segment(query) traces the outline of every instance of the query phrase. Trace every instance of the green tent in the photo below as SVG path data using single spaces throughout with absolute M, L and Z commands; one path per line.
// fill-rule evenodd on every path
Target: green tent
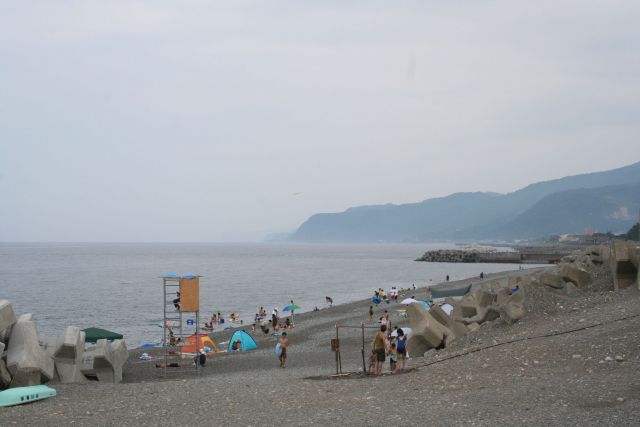
M 468 286 L 453 288 L 445 286 L 431 287 L 430 290 L 432 294 L 432 298 L 437 299 L 435 298 L 457 297 L 466 295 L 471 289 L 472 285 L 473 284 L 469 284 Z
M 114 332 L 99 328 L 91 327 L 83 330 L 86 335 L 85 341 L 91 343 L 96 343 L 100 339 L 114 340 L 123 338 L 123 335 Z

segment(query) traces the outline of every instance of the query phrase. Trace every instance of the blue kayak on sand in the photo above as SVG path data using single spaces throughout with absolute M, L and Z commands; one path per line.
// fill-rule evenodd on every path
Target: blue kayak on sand
M 19 387 L 13 388 L 0 392 L 0 407 L 12 406 L 31 402 L 55 396 L 57 393 L 55 389 L 42 385 L 35 385 L 37 386 Z

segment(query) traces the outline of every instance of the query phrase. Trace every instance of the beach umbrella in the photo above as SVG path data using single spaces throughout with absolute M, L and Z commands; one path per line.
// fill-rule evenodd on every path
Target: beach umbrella
M 452 305 L 448 304 L 443 304 L 441 307 L 442 310 L 448 315 L 450 315 L 454 308 Z
M 415 301 L 421 304 L 427 312 L 428 311 L 430 310 L 430 306 L 427 302 L 423 301 Z
M 412 298 L 405 298 L 401 303 L 401 304 L 406 305 L 413 303 L 418 302 L 418 301 Z
M 284 307 L 282 311 L 285 312 L 296 310 L 301 310 L 301 307 L 297 305 L 293 304 L 294 305 L 289 305 L 285 307 Z

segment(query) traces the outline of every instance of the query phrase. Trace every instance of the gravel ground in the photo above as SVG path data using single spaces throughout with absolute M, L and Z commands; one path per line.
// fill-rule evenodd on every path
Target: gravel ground
M 640 292 L 634 288 L 613 293 L 607 290 L 603 280 L 598 287 L 569 296 L 540 289 L 525 289 L 530 315 L 514 325 L 492 322 L 443 350 L 428 352 L 427 357 L 412 358 L 407 372 L 378 378 L 355 374 L 349 378 L 327 379 L 335 369 L 335 361 L 329 347 L 329 340 L 335 336 L 335 324 L 356 325 L 368 320 L 368 300 L 296 316 L 297 327 L 290 333 L 291 346 L 287 368 L 281 370 L 273 352 L 274 337 L 258 337 L 259 350 L 243 354 L 230 354 L 210 358 L 200 377 L 187 376 L 162 379 L 152 363 L 137 362 L 138 351 L 133 351 L 125 371 L 126 382 L 121 384 L 52 384 L 58 391 L 57 397 L 27 405 L 0 409 L 0 425 L 214 425 L 318 425 L 342 423 L 349 425 L 378 425 L 394 423 L 429 425 L 636 425 L 640 415 Z M 341 330 L 343 370 L 356 372 L 361 368 L 361 330 Z M 518 271 L 486 277 L 485 281 L 500 280 L 527 273 Z M 386 305 L 395 320 L 399 320 L 395 305 Z M 214 335 L 217 342 L 227 339 L 230 332 Z M 374 332 L 367 329 L 367 347 Z M 375 313 L 379 316 L 383 309 L 381 305 Z

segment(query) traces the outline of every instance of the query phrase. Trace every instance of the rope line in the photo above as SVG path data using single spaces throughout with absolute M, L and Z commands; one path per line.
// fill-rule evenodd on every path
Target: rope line
M 519 338 L 491 345 L 472 349 L 462 353 L 454 355 L 438 360 L 422 364 L 416 366 L 416 368 L 426 367 L 470 354 L 497 347 L 519 342 L 543 338 L 565 335 L 605 325 L 640 317 L 640 313 L 639 314 L 631 315 L 605 322 L 601 322 L 582 327 L 564 331 L 559 331 L 541 335 Z

